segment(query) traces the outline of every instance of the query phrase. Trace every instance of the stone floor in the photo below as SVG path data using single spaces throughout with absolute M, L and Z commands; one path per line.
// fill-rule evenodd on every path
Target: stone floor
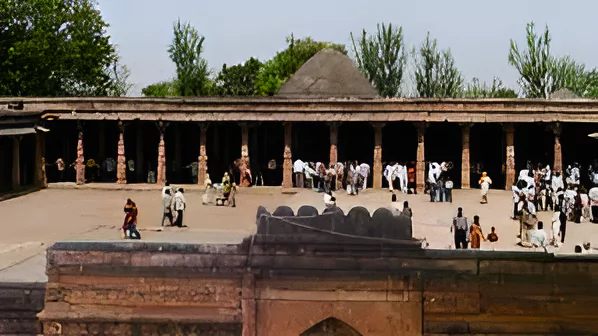
M 303 205 L 310 204 L 323 211 L 322 195 L 309 190 L 302 190 L 293 195 L 281 194 L 280 188 L 255 188 L 241 189 L 238 194 L 236 208 L 205 206 L 201 204 L 202 192 L 196 188 L 187 188 L 186 194 L 188 209 L 185 215 L 185 223 L 189 228 L 179 229 L 168 228 L 160 232 L 155 231 L 160 225 L 162 207 L 159 188 L 145 185 L 127 186 L 125 190 L 118 190 L 117 185 L 98 185 L 79 188 L 69 185 L 53 185 L 48 189 L 0 202 L 0 215 L 2 226 L 0 237 L 0 281 L 45 281 L 45 249 L 55 242 L 61 240 L 119 240 L 123 214 L 122 210 L 127 198 L 131 198 L 137 203 L 139 210 L 139 226 L 144 241 L 168 241 L 202 243 L 237 243 L 255 230 L 255 216 L 258 205 L 263 205 L 272 212 L 278 205 L 287 205 L 296 210 Z M 500 240 L 494 245 L 483 243 L 482 249 L 511 250 L 523 249 L 515 246 L 518 223 L 509 219 L 511 208 L 511 192 L 491 190 L 488 205 L 479 204 L 479 190 L 454 190 L 454 203 L 429 203 L 426 195 L 399 195 L 399 201 L 395 206 L 402 206 L 403 201 L 408 200 L 414 212 L 414 235 L 419 238 L 426 238 L 432 248 L 442 249 L 453 248 L 450 224 L 458 206 L 462 206 L 467 217 L 480 216 L 483 230 L 486 235 L 492 226 L 496 227 Z M 352 206 L 363 205 L 372 212 L 379 207 L 391 206 L 390 192 L 381 190 L 369 190 L 357 196 L 349 196 L 344 193 L 337 193 L 338 204 L 347 212 Z M 574 224 L 569 222 L 566 243 L 558 251 L 562 253 L 572 253 L 574 245 L 587 240 L 598 246 L 598 226 L 590 223 Z M 550 234 L 551 212 L 539 214 Z

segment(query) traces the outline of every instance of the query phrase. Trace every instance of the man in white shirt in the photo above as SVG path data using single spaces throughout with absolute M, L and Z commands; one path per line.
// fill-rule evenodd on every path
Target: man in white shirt
M 184 195 L 184 190 L 183 188 L 179 188 L 177 192 L 176 192 L 173 200 L 174 204 L 174 208 L 176 212 L 176 216 L 175 225 L 179 227 L 183 227 L 183 215 L 184 211 L 186 208 L 186 201 Z
M 397 167 L 396 165 L 387 165 L 385 168 L 384 172 L 383 174 L 387 181 L 389 186 L 389 190 L 391 193 L 394 189 L 393 182 L 394 184 L 395 176 L 395 171 Z
M 298 188 L 304 188 L 305 186 L 304 173 L 304 167 L 305 163 L 303 161 L 299 159 L 295 161 L 293 165 L 293 169 L 295 177 L 295 186 Z

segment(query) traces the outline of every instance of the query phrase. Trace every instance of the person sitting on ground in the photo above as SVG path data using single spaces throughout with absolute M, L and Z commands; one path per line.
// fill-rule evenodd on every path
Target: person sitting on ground
M 530 246 L 528 247 L 541 247 L 545 248 L 546 247 L 547 237 L 545 232 L 543 228 L 543 223 L 544 222 L 540 221 L 537 224 L 537 228 L 528 231 L 529 241 Z
M 412 210 L 409 206 L 408 201 L 404 201 L 404 206 L 402 211 L 403 215 L 404 215 L 409 218 L 412 218 Z
M 207 188 L 211 188 L 212 186 L 212 182 L 208 173 L 206 173 L 204 182 L 204 186 L 207 190 Z
M 495 230 L 495 227 L 491 227 L 491 232 L 489 235 L 488 233 L 487 240 L 493 243 L 498 241 L 498 236 Z

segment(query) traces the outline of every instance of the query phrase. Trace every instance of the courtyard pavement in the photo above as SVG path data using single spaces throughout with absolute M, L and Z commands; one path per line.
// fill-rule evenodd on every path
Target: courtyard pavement
M 296 211 L 301 205 L 312 205 L 322 211 L 324 207 L 322 194 L 309 190 L 300 190 L 295 194 L 282 194 L 279 188 L 262 187 L 242 189 L 237 193 L 237 208 L 206 206 L 201 204 L 202 191 L 196 187 L 186 186 L 187 210 L 185 214 L 185 223 L 189 228 L 167 228 L 162 232 L 155 231 L 160 225 L 162 207 L 159 187 L 146 185 L 130 186 L 121 191 L 116 185 L 90 185 L 83 188 L 76 188 L 72 185 L 64 184 L 16 198 L 0 202 L 0 281 L 45 281 L 45 249 L 57 241 L 95 241 L 120 240 L 120 229 L 123 217 L 123 208 L 127 198 L 134 199 L 139 209 L 138 225 L 144 241 L 203 243 L 237 243 L 255 231 L 255 217 L 258 205 L 262 205 L 272 212 L 279 205 L 288 205 Z M 413 229 L 415 238 L 425 238 L 429 244 L 429 248 L 440 249 L 454 248 L 450 231 L 450 225 L 458 207 L 463 207 L 464 213 L 470 220 L 475 215 L 479 215 L 484 234 L 489 233 L 492 226 L 496 227 L 499 239 L 494 245 L 482 242 L 482 250 L 527 250 L 515 245 L 518 231 L 518 222 L 508 219 L 513 205 L 510 191 L 490 190 L 489 204 L 479 204 L 479 190 L 468 190 L 454 190 L 453 203 L 428 203 L 428 195 L 406 195 L 398 193 L 398 201 L 395 206 L 402 207 L 403 201 L 407 200 L 414 212 Z M 336 194 L 338 204 L 346 213 L 354 206 L 365 206 L 372 214 L 377 208 L 391 206 L 390 192 L 382 190 L 368 190 L 357 196 L 349 196 L 343 192 Z M 575 245 L 589 240 L 593 246 L 598 246 L 598 226 L 587 222 L 580 224 L 569 223 L 565 244 L 557 250 L 549 248 L 550 252 L 572 253 Z M 539 217 L 545 224 L 546 231 L 549 235 L 552 212 L 540 212 Z

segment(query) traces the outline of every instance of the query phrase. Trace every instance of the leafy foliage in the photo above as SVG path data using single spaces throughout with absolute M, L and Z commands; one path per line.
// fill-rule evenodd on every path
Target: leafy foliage
M 347 52 L 344 45 L 336 44 L 328 42 L 318 42 L 313 40 L 309 37 L 302 39 L 295 39 L 292 35 L 287 38 L 288 47 L 283 51 L 279 52 L 270 60 L 264 63 L 257 77 L 255 87 L 255 94 L 259 95 L 268 96 L 274 95 L 283 84 L 308 60 L 321 50 L 327 48 L 331 48 L 346 54 Z
M 467 98 L 517 98 L 518 96 L 514 90 L 506 88 L 503 84 L 502 80 L 495 77 L 493 80 L 491 85 L 489 86 L 484 82 L 480 82 L 478 78 L 473 78 L 471 82 L 466 85 L 462 93 L 462 97 Z
M 178 87 L 177 83 L 174 81 L 162 81 L 148 86 L 142 89 L 143 96 L 148 97 L 173 97 L 180 96 L 179 92 L 177 91 Z
M 0 2 L 0 78 L 0 95 L 15 96 L 91 96 L 106 95 L 115 91 L 115 82 L 110 70 L 117 60 L 116 52 L 106 32 L 107 24 L 103 20 L 94 0 L 5 0 Z
M 130 71 L 126 65 L 121 65 L 117 59 L 109 68 L 109 75 L 112 79 L 112 84 L 107 93 L 110 96 L 118 97 L 127 96 L 135 85 L 129 82 Z
M 224 96 L 250 96 L 255 94 L 256 81 L 262 65 L 260 61 L 252 57 L 243 64 L 240 64 L 229 67 L 225 64 L 215 80 L 217 93 Z
M 395 97 L 400 95 L 402 81 L 406 60 L 403 32 L 402 27 L 397 28 L 393 28 L 392 24 L 386 25 L 383 23 L 377 26 L 377 35 L 368 35 L 365 29 L 362 32 L 361 36 L 357 42 L 351 32 L 352 48 L 353 52 L 358 68 L 363 72 L 370 82 L 377 90 L 379 95 L 383 97 Z
M 169 46 L 168 51 L 171 59 L 176 65 L 177 80 L 175 83 L 177 86 L 177 91 L 182 96 L 201 96 L 208 95 L 210 90 L 210 73 L 207 62 L 202 56 L 205 37 L 201 36 L 197 30 L 188 23 L 182 24 L 179 19 L 173 26 L 173 30 L 174 36 L 172 44 Z
M 428 33 L 418 52 L 413 48 L 412 53 L 415 65 L 415 81 L 417 93 L 419 97 L 433 98 L 448 97 L 457 97 L 462 91 L 463 78 L 461 73 L 454 64 L 454 60 L 449 49 L 445 50 L 438 50 L 436 39 L 432 39 Z

